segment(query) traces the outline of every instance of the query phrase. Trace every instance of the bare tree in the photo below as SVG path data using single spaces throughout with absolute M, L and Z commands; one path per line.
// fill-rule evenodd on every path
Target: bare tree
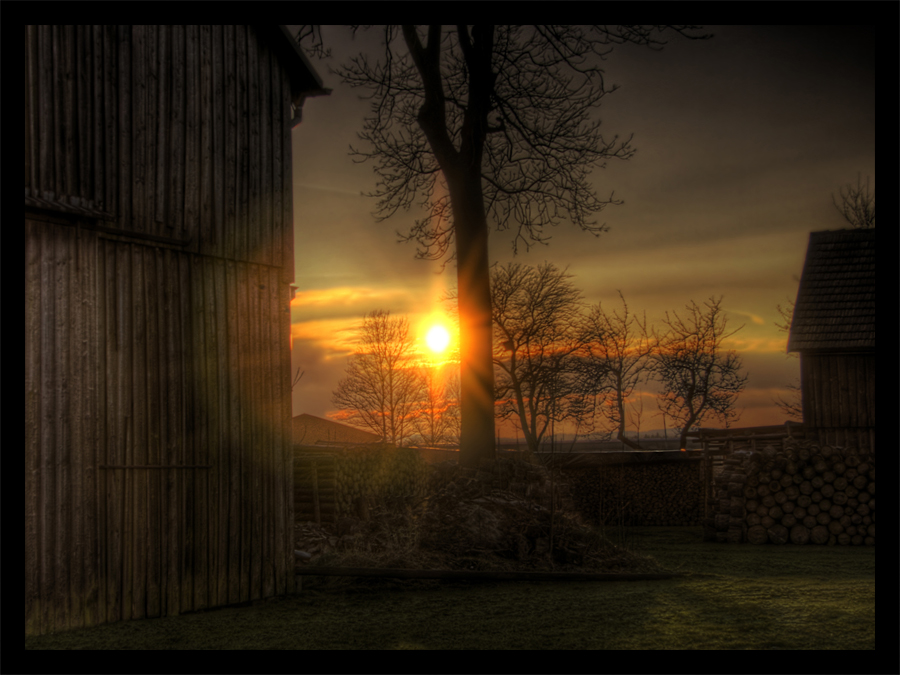
M 803 422 L 802 398 L 801 387 L 798 379 L 795 382 L 785 385 L 786 389 L 790 392 L 788 400 L 780 395 L 772 399 L 775 404 L 788 419 L 795 420 L 799 422 Z M 788 307 L 784 308 L 780 305 L 775 306 L 782 318 L 783 324 L 775 323 L 776 327 L 781 331 L 789 334 L 793 315 L 794 305 L 794 301 L 788 300 Z M 788 358 L 798 358 L 797 353 L 787 353 Z
M 496 384 L 499 416 L 504 419 L 517 417 L 530 451 L 537 451 L 546 432 L 556 422 L 571 418 L 580 410 L 575 370 L 576 358 L 584 346 L 581 309 L 581 294 L 570 281 L 571 275 L 549 263 L 534 267 L 511 263 L 495 267 L 492 276 L 492 291 L 495 339 L 494 362 L 497 367 Z
M 454 377 L 447 366 L 435 366 L 428 364 L 423 364 L 418 372 L 422 382 L 421 390 L 424 397 L 413 419 L 413 426 L 424 442 L 432 445 L 454 440 L 459 437 L 454 428 L 458 419 L 456 395 L 451 391 L 453 379 L 458 383 L 458 376 Z
M 740 417 L 733 407 L 737 396 L 746 386 L 747 376 L 740 374 L 741 360 L 734 351 L 723 351 L 722 342 L 744 326 L 726 333 L 727 322 L 720 298 L 705 301 L 706 311 L 693 301 L 686 308 L 689 314 L 684 320 L 674 312 L 671 318 L 667 312 L 664 321 L 669 331 L 661 337 L 654 364 L 655 373 L 663 387 L 658 396 L 658 406 L 668 417 L 681 425 L 680 448 L 686 448 L 688 432 L 710 416 L 717 418 L 727 425 Z
M 864 187 L 861 182 L 861 174 L 858 174 L 858 181 L 856 187 L 849 183 L 840 190 L 841 204 L 839 205 L 832 193 L 832 199 L 836 209 L 853 228 L 875 228 L 875 192 L 869 193 L 869 176 Z
M 380 180 L 373 195 L 379 199 L 375 215 L 381 220 L 418 203 L 426 214 L 402 239 L 419 242 L 418 255 L 432 258 L 455 257 L 457 263 L 461 358 L 461 430 L 460 463 L 467 465 L 494 459 L 493 385 L 488 240 L 489 220 L 500 230 L 514 230 L 513 247 L 546 241 L 545 228 L 567 220 L 596 235 L 606 229 L 591 218 L 608 204 L 622 203 L 612 197 L 598 199 L 587 175 L 610 158 L 627 159 L 634 153 L 629 140 L 603 138 L 595 115 L 602 97 L 616 88 L 606 86 L 598 63 L 615 45 L 627 42 L 658 48 L 665 43 L 656 37 L 668 28 L 687 37 L 692 26 L 429 26 L 425 29 L 406 25 L 385 27 L 383 61 L 358 56 L 337 71 L 346 83 L 371 89 L 372 111 L 360 136 L 372 146 L 371 151 L 354 151 L 361 161 L 374 159 Z
M 361 326 L 357 349 L 351 358 L 344 378 L 333 393 L 332 403 L 345 413 L 341 418 L 356 426 L 367 428 L 381 436 L 384 442 L 400 446 L 412 430 L 410 420 L 416 407 L 422 400 L 422 380 L 413 359 L 413 340 L 410 335 L 408 321 L 405 317 L 391 318 L 389 311 L 377 310 L 366 316 Z
M 652 372 L 652 355 L 658 344 L 658 338 L 648 332 L 646 314 L 642 321 L 630 313 L 622 292 L 617 291 L 622 302 L 623 309 L 621 314 L 615 310 L 610 314 L 604 310 L 601 302 L 592 308 L 587 318 L 585 340 L 588 350 L 579 365 L 579 378 L 582 391 L 594 397 L 600 397 L 599 409 L 611 424 L 618 440 L 632 449 L 641 449 L 639 443 L 625 437 L 626 419 L 625 404 L 640 382 L 648 379 Z

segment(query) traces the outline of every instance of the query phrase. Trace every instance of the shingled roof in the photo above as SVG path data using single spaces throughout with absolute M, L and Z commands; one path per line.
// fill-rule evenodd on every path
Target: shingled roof
M 811 232 L 792 320 L 787 352 L 806 351 L 867 351 L 875 349 L 875 228 Z

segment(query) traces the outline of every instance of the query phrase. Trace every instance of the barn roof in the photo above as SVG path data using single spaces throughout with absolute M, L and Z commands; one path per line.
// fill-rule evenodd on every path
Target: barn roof
M 331 90 L 323 87 L 322 80 L 301 50 L 286 25 L 270 25 L 266 24 L 255 26 L 259 33 L 267 38 L 268 43 L 284 65 L 290 77 L 291 89 L 291 96 L 294 109 L 294 117 L 291 123 L 292 128 L 301 122 L 301 111 L 304 100 L 309 97 L 321 96 L 330 94 Z
M 794 310 L 787 351 L 867 351 L 875 349 L 875 228 L 811 232 Z

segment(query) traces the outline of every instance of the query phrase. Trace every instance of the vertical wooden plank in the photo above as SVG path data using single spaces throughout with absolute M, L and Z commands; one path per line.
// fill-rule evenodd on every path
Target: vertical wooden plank
M 103 68 L 104 86 L 103 90 L 104 136 L 104 189 L 103 204 L 106 211 L 115 214 L 119 214 L 120 203 L 119 196 L 118 130 L 119 116 L 117 27 L 104 25 L 101 29 L 103 44 Z M 111 327 L 115 330 L 115 324 Z
M 224 111 L 225 105 L 223 81 L 223 26 L 214 25 L 211 32 L 212 94 L 211 98 L 212 106 L 212 175 L 213 179 L 212 194 L 213 239 L 215 242 L 214 255 L 221 257 L 223 253 L 223 227 L 225 195 L 223 191 L 224 185 Z
M 209 283 L 207 257 L 198 255 L 194 260 L 196 282 L 192 288 L 195 323 L 192 333 L 194 339 L 193 372 L 195 379 L 195 407 L 194 458 L 191 465 L 208 464 L 208 415 L 212 394 L 206 370 L 209 347 L 206 338 L 206 324 L 209 319 L 209 309 L 205 302 L 205 287 Z M 207 516 L 207 470 L 192 469 L 185 474 L 191 481 L 191 488 L 194 499 L 193 538 L 194 542 L 193 549 L 194 558 L 192 570 L 194 581 L 193 588 L 192 609 L 202 609 L 208 605 L 208 533 L 206 528 Z
M 240 337 L 241 315 L 239 311 L 239 287 L 236 265 L 233 260 L 226 260 L 227 307 L 228 325 L 227 351 L 229 404 L 229 430 L 228 442 L 230 454 L 229 461 L 229 555 L 228 567 L 229 579 L 229 603 L 235 603 L 241 601 L 242 556 L 241 537 L 243 511 L 241 501 L 242 456 L 245 448 L 242 435 L 241 416 L 241 406 Z
M 55 193 L 55 134 L 54 115 L 55 111 L 53 77 L 53 27 L 48 25 L 40 25 L 37 30 L 38 45 L 36 51 L 39 57 L 39 62 L 36 71 L 38 78 L 38 100 L 40 120 L 39 127 L 39 157 L 37 194 L 45 199 L 52 199 Z
M 120 211 L 119 226 L 128 231 L 133 229 L 132 217 L 132 182 L 133 178 L 132 167 L 132 106 L 131 34 L 131 26 L 118 26 L 118 64 L 117 75 L 118 79 L 119 145 L 119 197 Z
M 285 585 L 284 592 L 293 593 L 295 586 L 293 543 L 295 517 L 294 512 L 294 466 L 292 412 L 290 336 L 291 332 L 290 305 L 290 288 L 286 282 L 280 282 L 279 287 L 279 305 L 280 313 L 278 337 L 282 359 L 281 369 L 284 392 L 281 401 L 281 422 L 282 438 L 281 447 L 283 467 L 282 508 L 285 519 L 285 525 L 283 529 L 283 548 L 280 559 L 285 566 L 283 574 Z
M 72 164 L 75 176 L 72 185 L 72 194 L 77 195 L 81 206 L 93 205 L 90 192 L 91 167 L 90 163 L 91 133 L 93 126 L 90 122 L 91 85 L 89 80 L 90 54 L 90 42 L 87 38 L 89 26 L 73 26 L 72 63 L 72 77 L 75 94 L 75 127 L 77 135 L 75 139 L 75 151 Z
M 104 56 L 102 26 L 95 25 L 90 27 L 91 53 L 91 66 L 92 96 L 90 122 L 92 126 L 92 135 L 93 143 L 91 151 L 92 155 L 93 183 L 91 192 L 95 207 L 101 209 L 106 209 L 105 170 L 105 134 L 106 112 L 104 108 L 104 74 L 106 66 Z
M 248 52 L 249 156 L 248 194 L 249 198 L 249 220 L 247 224 L 249 238 L 248 243 L 249 249 L 242 259 L 255 263 L 261 262 L 261 252 L 262 240 L 261 233 L 262 225 L 260 172 L 261 152 L 260 120 L 259 61 L 259 42 L 257 34 L 251 27 L 248 31 Z
M 93 68 L 91 52 L 92 42 L 90 26 L 75 26 L 76 46 L 76 58 L 75 65 L 77 73 L 76 94 L 78 117 L 77 123 L 78 133 L 78 178 L 77 193 L 82 201 L 83 205 L 94 206 L 92 179 L 93 178 L 92 155 L 93 142 L 92 99 L 92 90 Z
M 147 146 L 147 118 L 146 111 L 147 89 L 147 53 L 146 44 L 147 26 L 136 25 L 131 27 L 132 42 L 131 69 L 132 139 L 131 160 L 133 183 L 132 181 L 132 219 L 128 229 L 137 232 L 146 232 L 145 212 L 146 206 Z
M 166 388 L 163 375 L 165 367 L 165 355 L 161 349 L 161 327 L 164 310 L 160 302 L 162 293 L 160 289 L 164 276 L 162 265 L 163 252 L 157 248 L 145 247 L 147 300 L 146 315 L 147 357 L 146 371 L 147 375 L 147 453 L 146 464 L 151 465 L 165 465 L 160 448 L 161 442 L 161 413 Z M 161 470 L 145 470 L 147 492 L 143 505 L 147 542 L 146 565 L 146 617 L 158 617 L 161 613 L 160 584 L 160 541 L 162 534 L 160 519 L 160 484 L 164 477 Z
M 852 406 L 852 391 L 850 388 L 848 368 L 848 357 L 841 355 L 830 357 L 834 368 L 835 380 L 832 388 L 837 406 L 837 414 L 833 424 L 841 428 L 846 428 L 850 425 L 850 410 Z
M 236 181 L 237 169 L 237 118 L 238 90 L 236 76 L 236 26 L 224 26 L 223 46 L 225 119 L 224 124 L 224 183 L 223 194 L 225 198 L 224 213 L 224 249 L 222 255 L 226 258 L 234 258 L 237 208 L 239 198 Z
M 159 34 L 165 30 L 164 26 L 149 25 L 144 27 L 145 73 L 146 77 L 144 91 L 145 89 L 145 161 L 144 176 L 145 192 L 143 201 L 144 227 L 146 232 L 154 234 L 164 234 L 157 226 L 157 217 L 155 213 L 157 201 L 157 142 L 161 121 L 158 101 L 160 74 L 158 49 L 159 45 Z
M 248 448 L 251 465 L 251 507 L 252 511 L 251 538 L 252 545 L 251 556 L 251 599 L 261 598 L 261 571 L 263 547 L 262 540 L 262 492 L 261 473 L 264 459 L 262 425 L 264 421 L 261 402 L 262 394 L 262 382 L 265 372 L 264 345 L 261 334 L 262 313 L 260 305 L 260 267 L 256 265 L 248 265 L 248 276 L 249 314 L 248 319 L 250 334 L 245 352 L 250 379 L 250 388 L 247 408 L 251 418 L 252 434 Z
M 97 484 L 97 466 L 100 462 L 98 424 L 100 382 L 99 381 L 101 338 L 98 328 L 102 309 L 98 296 L 98 239 L 95 232 L 83 232 L 84 242 L 81 248 L 82 256 L 80 285 L 87 300 L 82 304 L 85 322 L 82 340 L 83 353 L 81 366 L 84 379 L 84 397 L 81 470 L 83 474 L 83 510 L 82 527 L 85 550 L 82 557 L 84 572 L 82 595 L 84 602 L 84 625 L 90 626 L 98 624 L 98 585 L 99 581 L 97 528 L 99 511 Z
M 284 123 L 282 105 L 282 93 L 281 86 L 282 78 L 280 62 L 273 54 L 270 71 L 271 109 L 270 145 L 272 150 L 271 164 L 272 168 L 271 199 L 272 207 L 272 265 L 281 268 L 285 263 L 283 247 L 284 243 L 284 231 L 285 223 L 283 217 L 282 195 L 283 183 L 283 143 Z
M 264 44 L 259 44 L 259 67 L 258 71 L 259 87 L 259 111 L 258 126 L 260 130 L 260 194 L 258 210 L 260 214 L 260 237 L 258 262 L 268 265 L 276 265 L 281 262 L 273 260 L 273 228 L 271 203 L 272 199 L 272 138 L 271 134 L 272 122 L 270 75 L 272 65 L 270 61 L 270 51 Z
M 107 399 L 106 417 L 107 423 L 106 464 L 124 464 L 124 416 L 120 378 L 123 355 L 119 339 L 119 322 L 127 280 L 119 274 L 120 270 L 125 274 L 124 256 L 125 246 L 110 242 L 103 242 L 105 286 L 107 297 L 107 343 L 105 368 Z M 107 622 L 122 619 L 122 585 L 123 545 L 122 537 L 123 519 L 121 494 L 124 489 L 124 472 L 119 470 L 104 470 L 106 515 L 103 525 L 106 537 L 105 576 Z
M 249 196 L 249 133 L 248 86 L 248 26 L 235 26 L 236 64 L 237 130 L 236 149 L 237 155 L 236 159 L 237 173 L 236 179 L 237 213 L 235 228 L 235 248 L 233 256 L 235 260 L 247 260 L 249 229 L 249 210 L 248 206 Z
M 57 625 L 53 612 L 56 592 L 56 581 L 53 554 L 53 544 L 56 534 L 56 525 L 54 514 L 58 508 L 55 491 L 54 457 L 56 453 L 57 408 L 54 393 L 58 375 L 55 356 L 56 348 L 54 329 L 56 306 L 56 295 L 48 290 L 56 287 L 54 273 L 56 265 L 54 243 L 48 232 L 43 232 L 40 240 L 41 254 L 41 292 L 40 379 L 41 401 L 40 438 L 41 455 L 40 460 L 40 559 L 41 627 L 44 632 L 51 632 Z
M 25 250 L 26 256 L 25 279 L 25 383 L 26 391 L 25 462 L 25 635 L 42 634 L 42 593 L 41 580 L 42 554 L 41 547 L 44 524 L 42 517 L 42 421 L 42 350 L 44 346 L 42 319 L 44 312 L 42 297 L 42 252 L 43 226 L 33 221 L 25 220 Z
M 239 337 L 238 362 L 235 364 L 240 373 L 241 463 L 241 498 L 240 502 L 241 514 L 241 601 L 247 601 L 253 597 L 252 580 L 252 551 L 255 544 L 252 527 L 253 505 L 253 493 L 254 449 L 252 395 L 253 365 L 251 359 L 252 349 L 250 327 L 253 320 L 250 309 L 250 282 L 247 264 L 239 263 L 236 265 L 238 297 Z
M 60 289 L 54 310 L 54 346 L 56 353 L 58 379 L 53 386 L 57 416 L 52 422 L 57 428 L 54 450 L 55 518 L 56 535 L 53 541 L 56 596 L 55 625 L 60 629 L 67 629 L 71 620 L 69 602 L 72 541 L 71 520 L 72 498 L 71 490 L 72 440 L 71 434 L 72 412 L 70 387 L 72 373 L 71 355 L 69 349 L 72 337 L 72 293 L 70 276 L 73 265 L 72 254 L 75 245 L 64 228 L 54 228 L 52 236 L 55 246 L 55 269 L 53 289 Z
M 79 200 L 72 201 L 71 197 L 77 195 L 77 178 L 76 174 L 78 165 L 77 155 L 79 130 L 77 124 L 76 74 L 75 69 L 76 60 L 75 25 L 59 26 L 59 44 L 57 54 L 58 81 L 61 89 L 60 131 L 62 135 L 59 147 L 62 152 L 60 182 L 57 194 L 61 200 L 77 204 Z
M 206 582 L 206 593 L 202 600 L 207 605 L 218 605 L 218 568 L 219 558 L 217 554 L 218 541 L 218 509 L 219 491 L 216 476 L 222 439 L 221 432 L 220 401 L 222 397 L 222 383 L 218 380 L 219 337 L 216 324 L 217 306 L 216 271 L 220 261 L 210 257 L 204 260 L 204 280 L 203 289 L 205 345 L 203 353 L 204 375 L 207 386 L 207 396 L 205 403 L 208 425 L 204 464 L 211 464 L 213 468 L 197 473 L 208 495 L 204 505 L 205 515 L 203 521 L 205 539 L 204 554 L 208 557 L 203 569 Z
M 172 30 L 171 26 L 158 26 L 158 78 L 156 160 L 156 194 L 155 217 L 156 223 L 165 223 L 169 226 L 168 196 L 170 192 L 170 185 L 168 177 L 170 153 L 167 146 L 169 131 L 171 110 L 169 95 L 169 85 L 171 78 L 173 65 L 170 43 L 170 35 Z M 155 231 L 160 234 L 165 234 L 165 229 L 156 227 Z
M 282 280 L 290 285 L 295 278 L 294 262 L 295 258 L 294 249 L 293 186 L 292 181 L 292 153 L 290 115 L 290 86 L 287 72 L 282 71 L 282 110 L 283 120 L 281 129 L 282 137 L 282 164 L 283 168 L 281 196 L 282 212 L 283 263 Z
M 184 408 L 184 436 L 180 451 L 179 463 L 188 464 L 196 464 L 195 441 L 198 421 L 197 402 L 200 394 L 195 371 L 195 343 L 197 330 L 195 312 L 196 304 L 194 300 L 195 286 L 203 281 L 199 275 L 197 256 L 188 254 L 186 264 L 190 278 L 189 283 L 184 284 L 180 293 L 185 330 L 182 340 L 185 385 Z M 179 568 L 180 595 L 179 600 L 180 606 L 179 611 L 191 611 L 193 601 L 194 567 L 194 510 L 193 477 L 183 470 L 178 470 L 180 514 L 179 519 L 182 525 L 181 534 L 181 556 Z
M 37 158 L 34 152 L 35 148 L 36 136 L 33 129 L 38 112 L 35 105 L 34 84 L 34 76 L 35 60 L 33 54 L 35 47 L 35 26 L 26 24 L 25 31 L 24 88 L 25 111 L 24 124 L 25 154 L 25 196 L 32 196 L 31 191 L 36 182 L 34 174 L 37 168 Z
M 876 374 L 876 362 L 874 353 L 866 356 L 865 361 L 866 383 L 866 398 L 868 415 L 867 416 L 867 426 L 871 427 L 874 441 L 874 429 L 876 425 L 876 388 L 875 384 Z M 874 451 L 874 445 L 871 445 L 872 451 Z
M 228 604 L 229 542 L 229 524 L 230 466 L 232 450 L 229 409 L 230 387 L 228 351 L 229 326 L 228 322 L 229 302 L 226 287 L 226 266 L 224 261 L 220 259 L 215 261 L 215 297 L 214 330 L 217 344 L 215 364 L 217 369 L 218 397 L 218 415 L 216 455 L 214 461 L 213 477 L 216 481 L 218 493 L 217 510 L 218 523 L 217 528 L 216 550 L 217 588 L 216 602 L 220 605 Z
M 281 544 L 283 530 L 286 526 L 282 505 L 284 473 L 282 454 L 282 403 L 284 395 L 282 366 L 284 362 L 278 337 L 280 322 L 279 300 L 280 292 L 280 270 L 276 267 L 266 269 L 266 298 L 267 302 L 266 341 L 269 358 L 270 377 L 267 385 L 269 400 L 269 409 L 267 415 L 269 458 L 267 468 L 268 522 L 270 526 L 267 535 L 269 541 L 267 559 L 269 572 L 267 576 L 268 585 L 264 590 L 266 597 L 282 593 L 284 567 L 281 557 L 283 552 Z
M 90 323 L 90 289 L 85 286 L 86 265 L 79 258 L 82 251 L 90 242 L 81 243 L 81 229 L 59 227 L 65 232 L 71 262 L 68 266 L 65 293 L 69 300 L 69 315 L 66 324 L 66 342 L 59 344 L 62 351 L 67 352 L 68 366 L 64 377 L 68 380 L 69 429 L 68 434 L 69 462 L 66 468 L 68 475 L 65 481 L 67 510 L 65 517 L 69 531 L 69 549 L 62 554 L 67 557 L 69 568 L 67 598 L 69 619 L 68 628 L 84 627 L 84 570 L 87 554 L 84 527 L 86 496 L 83 480 L 91 449 L 85 444 L 86 398 L 89 394 L 86 380 L 93 369 L 87 357 L 88 351 L 87 327 Z
M 110 361 L 115 357 L 112 353 L 109 304 L 114 301 L 114 293 L 107 284 L 108 253 L 106 243 L 98 238 L 96 246 L 96 267 L 95 274 L 97 294 L 97 384 L 96 433 L 97 443 L 95 484 L 96 494 L 96 521 L 97 599 L 96 624 L 108 622 L 108 576 L 106 567 L 108 552 L 108 504 L 107 495 L 109 471 L 98 466 L 111 464 L 109 453 L 110 435 L 113 431 L 109 424 L 109 413 L 112 403 L 108 396 L 109 380 L 108 370 Z
M 186 313 L 181 300 L 189 287 L 188 256 L 182 254 L 168 253 L 168 272 L 165 284 L 165 300 L 170 320 L 167 326 L 167 355 L 168 377 L 171 393 L 167 401 L 166 464 L 177 464 L 182 458 L 181 449 L 184 442 L 184 401 L 186 394 L 186 383 L 184 375 L 182 336 L 188 330 L 185 326 Z M 178 614 L 180 610 L 180 539 L 181 525 L 179 471 L 165 471 L 166 544 L 165 577 L 165 590 L 166 614 Z
M 273 463 L 273 431 L 272 388 L 276 386 L 273 360 L 278 354 L 271 350 L 269 331 L 271 322 L 270 299 L 272 288 L 269 284 L 269 268 L 264 266 L 259 268 L 259 305 L 260 327 L 259 344 L 261 368 L 260 393 L 260 446 L 261 472 L 260 481 L 261 503 L 261 536 L 262 540 L 261 561 L 261 597 L 270 597 L 273 593 L 273 583 L 272 572 L 274 563 L 272 541 L 275 518 L 272 507 Z
M 156 426 L 158 433 L 156 460 L 161 464 L 168 464 L 171 435 L 169 414 L 170 400 L 175 394 L 173 371 L 174 365 L 171 350 L 173 311 L 171 300 L 171 285 L 173 277 L 177 279 L 177 270 L 172 266 L 173 250 L 158 248 L 156 258 L 158 330 L 156 338 L 157 368 L 159 381 Z M 161 470 L 153 488 L 156 501 L 155 507 L 157 552 L 156 557 L 156 608 L 148 604 L 148 615 L 155 609 L 160 617 L 165 615 L 167 602 L 168 540 L 167 525 L 168 509 L 167 492 L 168 471 Z
M 133 405 L 132 442 L 133 454 L 132 463 L 136 465 L 149 465 L 147 449 L 149 429 L 147 413 L 147 404 L 152 395 L 148 374 L 149 364 L 147 359 L 149 318 L 148 298 L 150 294 L 147 273 L 151 248 L 141 245 L 134 245 L 132 254 L 134 281 L 132 305 L 133 317 L 133 376 Z M 130 470 L 134 488 L 132 495 L 133 523 L 133 618 L 146 618 L 148 539 L 147 504 L 148 470 Z
M 51 77 L 49 83 L 49 87 L 52 92 L 53 124 L 52 132 L 54 157 L 53 161 L 54 173 L 52 178 L 51 191 L 52 198 L 58 198 L 65 193 L 65 139 L 64 132 L 67 122 L 65 111 L 65 81 L 63 72 L 65 56 L 65 52 L 63 32 L 64 26 L 52 26 L 52 48 L 53 56 Z
M 170 124 L 170 154 L 171 204 L 170 217 L 167 221 L 167 226 L 180 236 L 184 234 L 184 160 L 185 92 L 185 26 L 174 25 L 170 28 L 172 32 L 171 47 L 172 51 L 171 64 L 172 90 Z
M 122 287 L 117 310 L 119 345 L 118 393 L 120 412 L 122 417 L 120 442 L 122 446 L 121 459 L 117 464 L 133 464 L 134 421 L 133 416 L 133 332 L 132 313 L 135 301 L 135 266 L 133 244 L 124 244 L 121 248 L 121 263 Z M 133 472 L 129 470 L 115 470 L 121 474 L 122 483 L 120 497 L 122 502 L 113 507 L 121 510 L 121 620 L 130 620 L 133 615 L 133 537 Z M 130 212 L 130 190 L 127 200 L 123 194 L 122 205 Z
M 199 218 L 200 143 L 199 56 L 199 32 L 197 26 L 186 26 L 185 55 L 185 155 L 185 219 L 183 236 L 193 235 L 197 244 L 191 247 L 192 251 L 199 252 L 200 239 Z
M 176 436 L 171 459 L 172 464 L 189 463 L 191 456 L 190 447 L 192 442 L 193 426 L 192 404 L 194 389 L 191 374 L 191 353 L 192 309 L 190 301 L 190 290 L 194 280 L 192 255 L 179 255 L 178 289 L 175 298 L 178 309 L 179 323 L 175 343 L 179 362 L 178 375 L 181 385 L 181 395 L 178 402 Z M 185 561 L 190 543 L 190 524 L 185 495 L 186 478 L 183 471 L 171 471 L 172 489 L 172 503 L 169 516 L 174 532 L 170 541 L 172 565 L 169 578 L 169 591 L 171 602 L 168 613 L 180 614 L 186 608 L 185 595 L 190 596 L 190 576 L 185 574 Z
M 199 180 L 198 184 L 199 196 L 199 231 L 200 247 L 199 252 L 205 255 L 214 255 L 216 246 L 212 217 L 212 110 L 211 91 L 212 83 L 211 26 L 202 24 L 199 28 L 198 42 L 199 46 L 198 79 L 199 133 Z

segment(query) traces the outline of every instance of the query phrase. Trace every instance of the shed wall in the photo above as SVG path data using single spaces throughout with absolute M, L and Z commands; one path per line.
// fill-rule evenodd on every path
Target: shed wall
M 46 207 L 101 218 L 85 227 L 102 227 L 170 243 L 181 243 L 188 252 L 280 267 L 283 281 L 293 282 L 293 232 L 290 160 L 290 87 L 288 75 L 271 50 L 251 26 L 54 26 L 27 26 L 25 36 L 25 206 Z
M 838 354 L 801 352 L 801 369 L 804 423 L 807 428 L 815 430 L 821 443 L 857 448 L 861 451 L 874 452 L 875 414 L 875 380 L 876 362 L 874 353 Z
M 26 633 L 42 633 L 118 620 L 166 615 L 289 592 L 293 588 L 292 533 L 293 514 L 289 342 L 289 286 L 280 281 L 280 268 L 195 255 L 170 248 L 114 240 L 101 233 L 26 218 Z

